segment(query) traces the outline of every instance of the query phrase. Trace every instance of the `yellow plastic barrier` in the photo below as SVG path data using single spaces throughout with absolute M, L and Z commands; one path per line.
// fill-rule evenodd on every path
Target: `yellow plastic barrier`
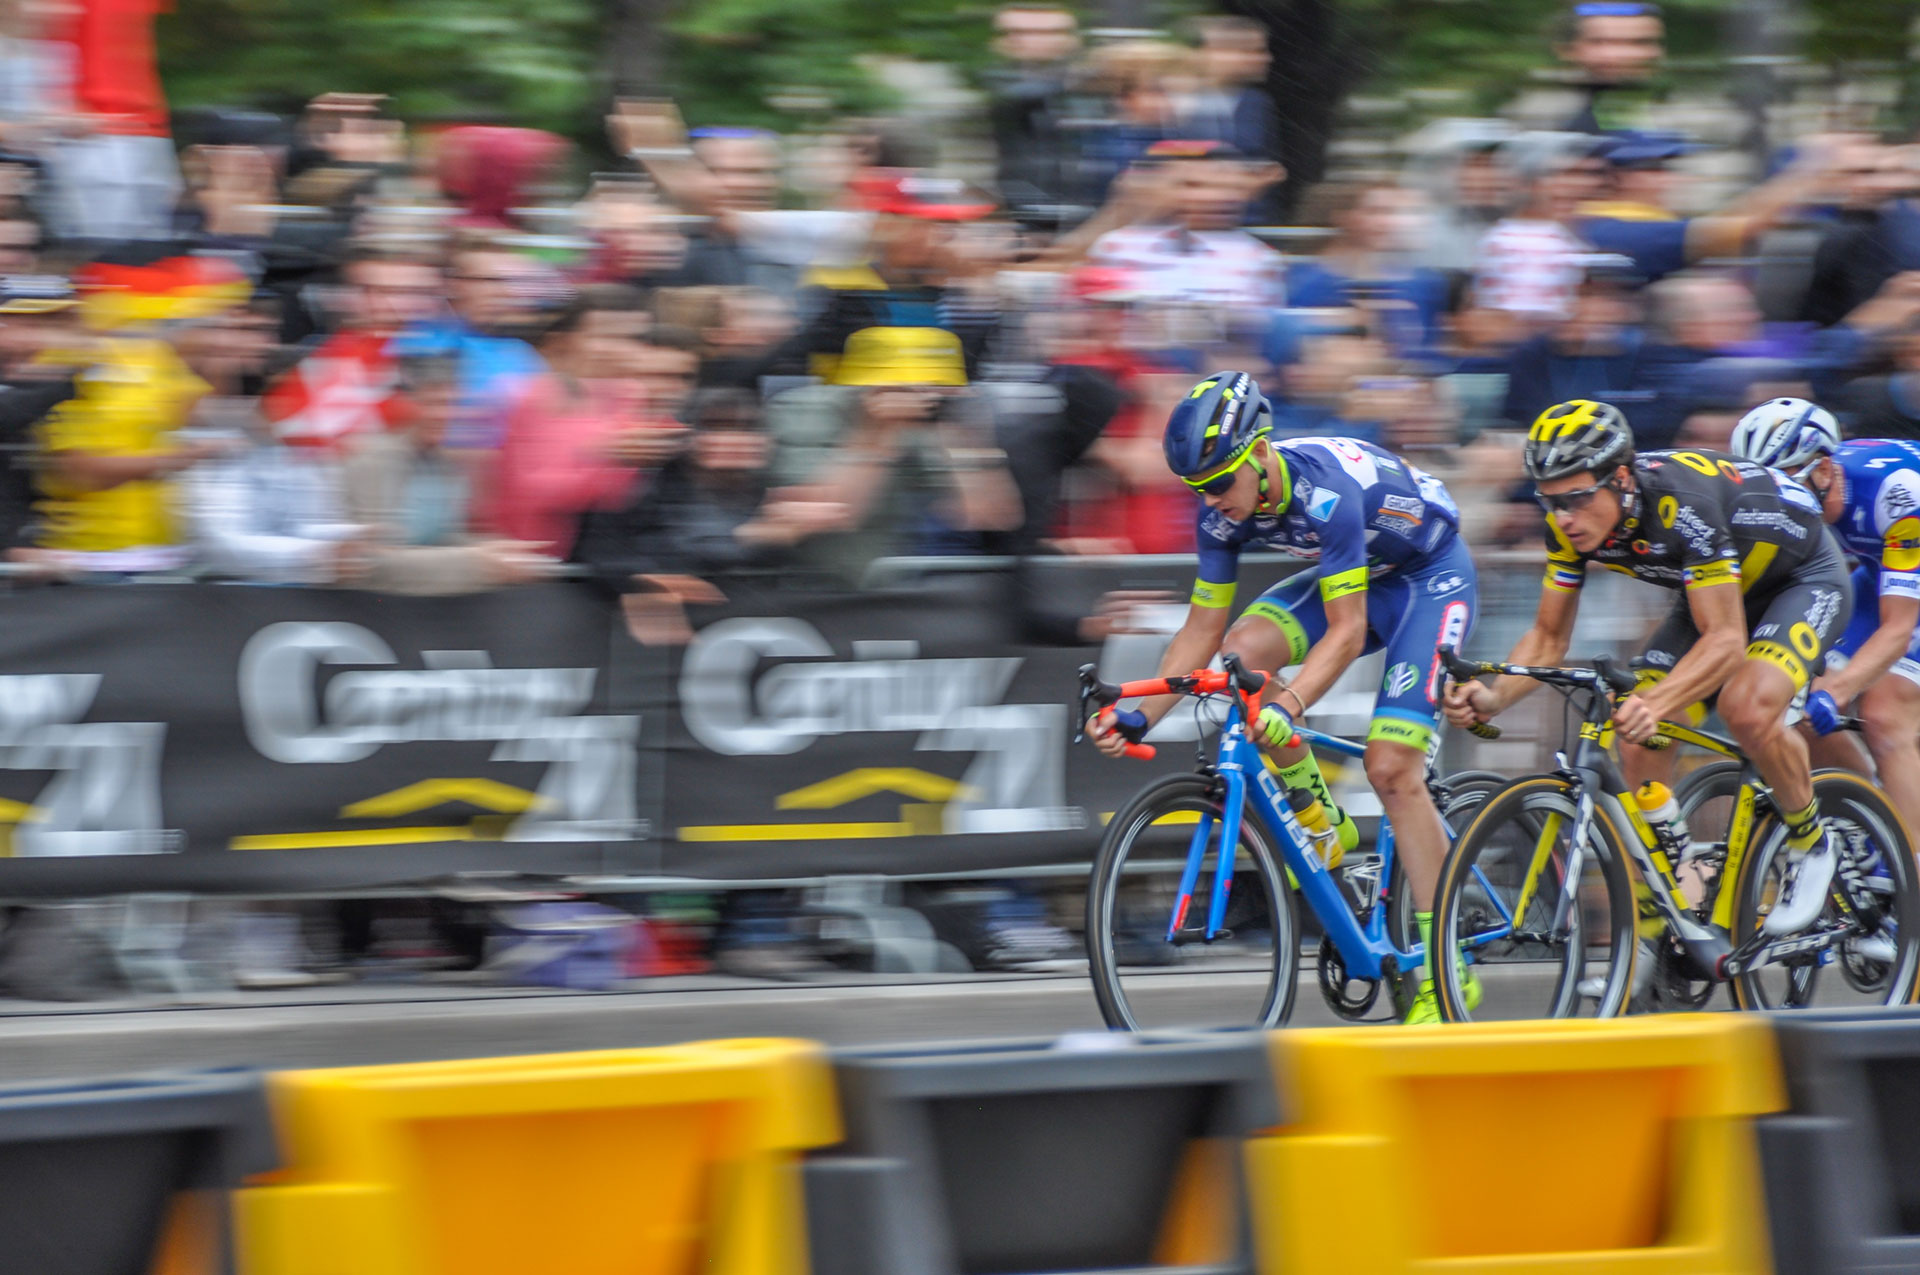
M 269 1083 L 289 1170 L 237 1194 L 236 1221 L 244 1275 L 682 1275 L 805 1275 L 806 1251 L 799 1154 L 841 1137 L 831 1072 L 819 1045 L 769 1039 L 710 1042 L 677 1047 L 281 1073 Z
M 1288 1125 L 1247 1144 L 1248 1170 L 1260 1270 L 1267 1275 L 1614 1272 L 1635 1275 L 1716 1275 L 1770 1270 L 1760 1176 L 1751 1117 L 1784 1107 L 1784 1089 L 1767 1024 L 1749 1015 L 1676 1015 L 1597 1022 L 1492 1023 L 1375 1031 L 1307 1030 L 1274 1033 L 1271 1050 Z

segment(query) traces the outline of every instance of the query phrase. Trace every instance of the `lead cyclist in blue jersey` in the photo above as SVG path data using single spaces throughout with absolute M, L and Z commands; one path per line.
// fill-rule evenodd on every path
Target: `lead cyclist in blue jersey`
M 1294 725 L 1362 653 L 1385 650 L 1387 664 L 1363 758 L 1368 780 L 1380 798 L 1402 854 L 1422 942 L 1428 942 L 1433 891 L 1449 842 L 1424 780 L 1445 679 L 1436 648 L 1463 645 L 1476 618 L 1477 582 L 1474 564 L 1458 534 L 1458 509 L 1440 482 L 1377 446 L 1346 438 L 1271 439 L 1271 409 L 1251 375 L 1226 370 L 1201 381 L 1171 414 L 1163 441 L 1169 468 L 1201 496 L 1196 528 L 1199 569 L 1186 619 L 1161 660 L 1162 676 L 1204 667 L 1217 652 L 1235 652 L 1248 667 L 1270 672 L 1301 665 L 1290 685 L 1270 680 L 1261 714 L 1248 728 L 1290 788 L 1308 788 L 1328 806 L 1345 850 L 1356 840 L 1352 824 L 1334 805 L 1310 750 L 1295 741 Z M 1259 596 L 1230 627 L 1239 553 L 1247 548 L 1275 548 L 1317 561 L 1317 569 L 1296 574 Z M 1138 710 L 1106 711 L 1088 725 L 1098 747 L 1112 757 L 1140 738 L 1179 700 L 1171 696 L 1143 701 Z M 1408 1022 L 1439 1021 L 1427 963 Z M 1478 1002 L 1479 983 L 1468 976 L 1468 1002 Z
M 1819 499 L 1823 515 L 1854 559 L 1852 620 L 1827 659 L 1827 671 L 1814 682 L 1806 709 L 1808 722 L 1825 738 L 1815 749 L 1818 763 L 1864 769 L 1855 744 L 1847 736 L 1833 735 L 1847 706 L 1855 701 L 1880 783 L 1910 827 L 1920 828 L 1920 445 L 1902 440 L 1842 440 L 1831 414 L 1802 399 L 1771 399 L 1748 413 L 1736 427 L 1731 450 L 1748 459 L 1789 473 Z

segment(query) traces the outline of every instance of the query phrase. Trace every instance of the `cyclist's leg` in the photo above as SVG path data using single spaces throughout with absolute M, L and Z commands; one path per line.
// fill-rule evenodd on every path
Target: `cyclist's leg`
M 1281 688 L 1278 671 L 1302 662 L 1311 646 L 1325 635 L 1326 621 L 1317 572 L 1305 571 L 1283 580 L 1259 596 L 1230 628 L 1221 650 L 1238 654 L 1247 665 L 1276 675 L 1270 682 L 1264 699 L 1275 700 Z M 1320 800 L 1339 835 L 1342 853 L 1358 848 L 1358 830 L 1335 801 L 1310 747 L 1302 745 L 1267 750 L 1284 784 L 1309 790 Z
M 1796 575 L 1766 603 L 1743 662 L 1724 687 L 1719 708 L 1731 734 L 1768 782 L 1787 829 L 1787 870 L 1777 900 L 1764 925 L 1765 933 L 1776 937 L 1801 930 L 1817 918 L 1838 860 L 1837 848 L 1818 816 L 1812 785 L 1810 756 L 1804 734 L 1785 723 L 1786 708 L 1804 691 L 1840 633 L 1850 600 L 1850 582 L 1836 548 Z
M 1315 571 L 1303 571 L 1284 579 L 1258 596 L 1231 626 L 1222 644 L 1222 653 L 1236 653 L 1248 667 L 1272 674 L 1263 701 L 1274 700 L 1282 686 L 1278 673 L 1303 661 L 1309 649 L 1325 634 L 1326 621 Z M 1303 750 L 1283 750 L 1274 754 L 1277 759 Z
M 1807 686 L 1840 636 L 1850 597 L 1850 583 L 1836 552 L 1831 554 L 1833 570 L 1805 570 L 1765 600 L 1756 599 L 1749 612 L 1758 611 L 1745 659 L 1723 688 L 1718 707 L 1729 731 L 1766 780 L 1784 814 L 1812 806 L 1811 763 L 1804 735 L 1785 724 L 1786 710 Z
M 1867 747 L 1877 768 L 1877 781 L 1911 828 L 1920 828 L 1920 630 L 1904 656 L 1857 700 Z
M 1862 564 L 1852 572 L 1853 607 L 1850 621 L 1826 658 L 1825 670 L 1830 673 L 1844 666 L 1878 628 L 1878 572 L 1872 565 Z M 1827 736 L 1819 736 L 1808 727 L 1802 730 L 1808 737 L 1811 760 L 1814 767 L 1841 767 L 1871 776 L 1877 756 L 1870 758 L 1860 739 L 1851 732 L 1840 732 Z M 1920 719 L 1909 718 L 1910 722 L 1920 727 Z M 1865 707 L 1863 694 L 1860 710 L 1864 715 Z
M 1378 581 L 1369 590 L 1370 627 L 1384 634 L 1387 664 L 1368 735 L 1365 762 L 1368 777 L 1391 822 L 1416 909 L 1428 912 L 1448 845 L 1446 828 L 1426 786 L 1427 760 L 1434 741 L 1445 674 L 1436 651 L 1439 645 L 1462 647 L 1471 632 L 1477 607 L 1477 581 L 1474 565 L 1463 544 L 1457 541 L 1432 563 L 1413 572 Z
M 1699 635 L 1685 599 L 1681 597 L 1648 639 L 1642 653 L 1631 661 L 1639 689 L 1644 690 L 1664 679 L 1677 661 L 1693 646 Z M 1624 775 L 1636 790 L 1643 783 L 1657 782 L 1672 786 L 1675 765 L 1673 750 L 1653 750 L 1634 744 L 1622 744 L 1619 750 Z M 1690 705 L 1676 720 L 1682 724 L 1698 727 L 1706 718 L 1705 704 Z
M 1435 739 L 1439 702 L 1447 679 L 1436 649 L 1443 644 L 1462 648 L 1471 632 L 1477 607 L 1477 581 L 1473 561 L 1458 540 L 1426 567 L 1379 582 L 1369 592 L 1370 623 L 1384 633 L 1387 664 L 1367 742 L 1364 761 L 1367 775 L 1393 828 L 1422 944 L 1431 952 L 1434 893 L 1448 846 L 1448 833 L 1426 785 L 1427 764 Z M 1431 984 L 1434 961 L 1421 966 L 1421 992 L 1408 1016 L 1408 1022 L 1438 1021 Z M 1479 984 L 1468 976 L 1466 994 L 1469 1007 L 1479 1002 Z

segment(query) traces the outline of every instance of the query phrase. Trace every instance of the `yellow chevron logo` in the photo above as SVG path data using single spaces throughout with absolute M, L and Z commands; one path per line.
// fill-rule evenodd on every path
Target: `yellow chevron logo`
M 880 793 L 893 793 L 927 803 L 946 803 L 957 797 L 974 795 L 974 790 L 961 782 L 914 768 L 860 767 L 831 778 L 779 795 L 775 803 L 777 809 L 831 809 Z
M 361 819 L 398 817 L 446 804 L 459 803 L 502 814 L 518 814 L 546 806 L 547 800 L 526 789 L 484 778 L 424 780 L 342 807 L 341 817 Z

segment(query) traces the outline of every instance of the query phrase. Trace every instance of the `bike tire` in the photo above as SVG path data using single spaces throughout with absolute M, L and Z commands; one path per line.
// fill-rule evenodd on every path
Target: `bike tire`
M 1457 839 L 1486 801 L 1513 782 L 1509 777 L 1487 770 L 1468 770 L 1446 776 L 1441 782 L 1450 794 L 1439 810 L 1452 838 Z M 1407 952 L 1417 941 L 1416 910 L 1405 875 L 1403 854 L 1396 855 L 1386 898 L 1388 909 L 1388 935 L 1397 948 Z M 1417 989 L 1415 983 L 1406 983 L 1398 1000 L 1408 1002 Z M 1405 971 L 1403 980 L 1417 979 L 1417 971 Z
M 1104 1021 L 1114 1030 L 1142 1030 L 1144 1025 L 1122 979 L 1116 920 L 1131 853 L 1158 821 L 1171 815 L 1208 811 L 1217 818 L 1222 811 L 1223 784 L 1215 778 L 1199 774 L 1167 776 L 1146 787 L 1110 821 L 1096 857 L 1088 886 L 1086 936 L 1091 982 Z M 1282 1025 L 1290 1015 L 1297 990 L 1300 958 L 1299 925 L 1293 891 L 1287 887 L 1284 868 L 1253 808 L 1245 806 L 1235 864 L 1246 863 L 1258 875 L 1271 924 L 1269 977 L 1252 1022 L 1237 1025 L 1270 1028 Z M 1210 874 L 1203 872 L 1195 894 L 1195 905 L 1202 904 Z
M 1894 959 L 1886 969 L 1883 990 L 1867 990 L 1859 1003 L 1889 1005 L 1910 1004 L 1920 979 L 1920 869 L 1916 869 L 1911 833 L 1885 794 L 1867 778 L 1854 772 L 1834 769 L 1814 772 L 1814 791 L 1822 816 L 1831 822 L 1851 820 L 1864 829 L 1880 849 L 1890 882 L 1891 912 L 1899 924 Z M 1733 936 L 1736 945 L 1758 931 L 1769 896 L 1773 863 L 1785 850 L 1786 827 L 1775 814 L 1756 820 L 1753 847 L 1739 869 Z M 1813 964 L 1802 980 L 1789 976 L 1777 993 L 1769 984 L 1768 967 L 1738 975 L 1731 982 L 1735 1005 L 1746 1011 L 1810 1006 L 1828 972 L 1843 978 L 1841 971 Z M 1849 959 L 1844 949 L 1835 960 Z
M 1536 845 L 1547 815 L 1558 815 L 1571 827 L 1578 795 L 1570 781 L 1554 774 L 1518 778 L 1488 799 L 1454 845 L 1443 866 L 1436 897 L 1434 929 L 1436 948 L 1466 942 L 1468 952 L 1486 957 L 1474 963 L 1491 975 L 1496 947 L 1506 942 L 1479 943 L 1483 898 L 1501 887 L 1483 870 L 1510 845 L 1507 839 L 1518 829 L 1525 845 Z M 1583 875 L 1593 873 L 1592 884 L 1581 887 L 1588 903 L 1593 885 L 1603 890 L 1602 922 L 1608 934 L 1606 979 L 1597 1012 L 1602 1018 L 1620 1014 L 1630 993 L 1636 949 L 1636 907 L 1619 832 L 1604 815 L 1596 817 Z M 1589 957 L 1583 940 L 1576 954 L 1568 943 L 1542 1012 L 1533 1017 L 1572 1017 L 1583 1002 L 1577 991 Z M 1460 962 L 1439 961 L 1433 975 L 1441 1017 L 1447 1021 L 1472 1021 Z M 1538 889 L 1527 914 L 1532 917 L 1550 892 Z M 1488 1006 L 1481 1018 L 1502 1017 L 1499 1010 Z M 1518 901 L 1518 888 L 1504 902 L 1509 906 Z M 1584 906 L 1577 931 L 1585 933 Z

